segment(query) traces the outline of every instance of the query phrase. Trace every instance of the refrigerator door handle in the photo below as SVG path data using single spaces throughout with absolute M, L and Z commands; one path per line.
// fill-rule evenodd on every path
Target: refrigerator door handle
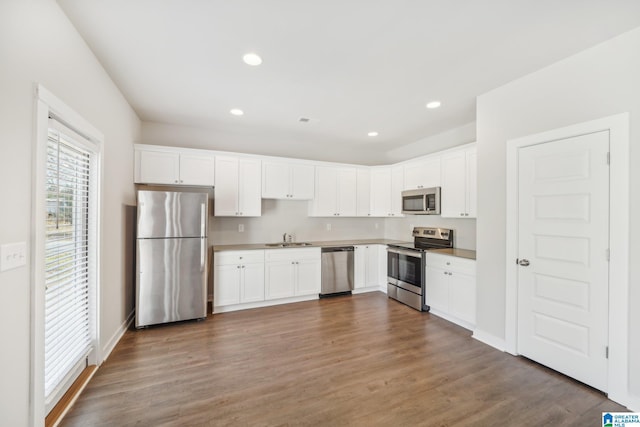
M 206 237 L 206 206 L 203 202 L 201 205 L 201 227 L 200 234 L 201 232 L 201 237 Z
M 206 238 L 202 237 L 204 238 L 201 238 L 201 248 L 200 267 L 200 271 L 204 271 L 205 263 L 206 243 Z

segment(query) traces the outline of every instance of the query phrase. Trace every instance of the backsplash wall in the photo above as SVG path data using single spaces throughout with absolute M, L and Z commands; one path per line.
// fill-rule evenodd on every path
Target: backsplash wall
M 438 215 L 409 215 L 401 218 L 390 218 L 385 220 L 385 239 L 413 240 L 411 233 L 414 226 L 435 227 L 449 228 L 454 230 L 454 247 L 458 248 L 476 250 L 476 219 L 471 219 L 443 218 Z
M 280 242 L 284 233 L 292 234 L 294 241 L 320 241 L 354 239 L 385 238 L 385 218 L 356 218 L 308 217 L 308 201 L 272 200 L 262 199 L 262 217 L 210 217 L 209 225 L 210 233 L 209 242 L 214 245 L 259 243 Z M 244 232 L 239 232 L 238 228 L 241 223 L 244 227 Z M 327 230 L 327 224 L 330 224 L 331 230 Z
M 308 201 L 271 200 L 263 199 L 262 204 L 262 217 L 209 217 L 209 243 L 215 245 L 281 242 L 283 233 L 291 234 L 295 241 L 318 241 L 383 238 L 406 241 L 412 241 L 411 229 L 415 226 L 442 227 L 454 229 L 454 246 L 470 250 L 476 248 L 475 219 L 458 219 L 427 215 L 414 215 L 401 218 L 382 218 L 348 217 L 342 218 L 322 217 L 324 218 L 308 217 Z M 244 227 L 244 232 L 238 232 L 241 223 Z M 327 224 L 331 225 L 331 231 L 327 230 Z

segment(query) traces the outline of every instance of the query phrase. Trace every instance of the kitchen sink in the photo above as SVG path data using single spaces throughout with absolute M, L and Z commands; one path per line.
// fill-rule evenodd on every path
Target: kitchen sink
M 282 242 L 278 243 L 271 243 L 265 244 L 265 246 L 270 247 L 298 247 L 311 246 L 314 244 L 307 242 L 290 242 L 284 243 L 286 242 Z

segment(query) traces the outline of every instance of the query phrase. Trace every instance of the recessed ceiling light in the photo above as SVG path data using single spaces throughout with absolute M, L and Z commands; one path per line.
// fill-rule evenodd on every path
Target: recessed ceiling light
M 430 109 L 434 109 L 439 107 L 441 106 L 441 102 L 439 101 L 432 101 L 428 103 L 427 102 L 426 107 Z
M 245 113 L 240 109 L 234 108 L 235 109 L 231 109 L 230 112 L 232 115 L 239 116 L 241 116 Z
M 371 131 L 370 133 L 369 131 L 367 135 L 370 137 L 374 137 L 378 136 L 378 132 L 375 131 Z
M 243 61 L 247 64 L 253 66 L 257 66 L 261 64 L 262 62 L 262 58 L 258 55 L 254 53 L 248 53 L 243 56 Z

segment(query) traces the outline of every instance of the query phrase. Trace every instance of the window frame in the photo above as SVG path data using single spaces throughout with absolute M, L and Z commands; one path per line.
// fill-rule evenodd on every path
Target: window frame
M 101 248 L 102 224 L 101 217 L 103 170 L 102 163 L 103 155 L 104 135 L 80 115 L 41 85 L 35 84 L 35 130 L 33 140 L 32 180 L 31 239 L 31 323 L 30 398 L 30 425 L 35 427 L 44 426 L 46 414 L 44 388 L 45 289 L 44 284 L 46 206 L 46 178 L 45 174 L 49 123 L 51 117 L 83 137 L 86 141 L 85 148 L 90 150 L 95 160 L 93 173 L 96 179 L 93 197 L 95 216 L 94 221 L 92 258 L 95 281 L 92 291 L 90 320 L 93 339 L 93 350 L 89 356 L 89 363 L 97 365 L 102 364 L 102 351 L 100 343 L 100 316 Z

